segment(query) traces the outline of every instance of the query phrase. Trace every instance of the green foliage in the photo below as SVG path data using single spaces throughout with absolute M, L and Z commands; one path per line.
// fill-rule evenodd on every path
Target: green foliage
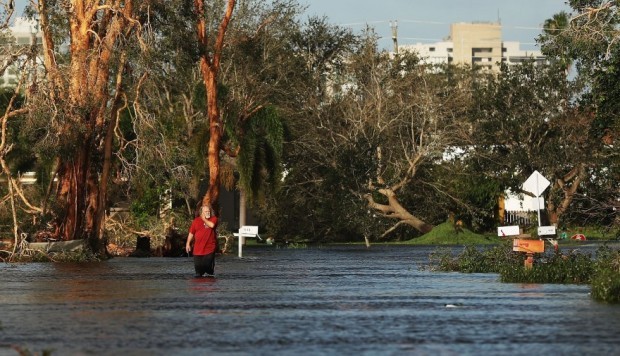
M 308 245 L 306 243 L 298 242 L 294 242 L 281 246 L 283 245 L 277 245 L 277 248 L 281 248 L 283 247 L 289 249 L 304 249 L 308 248 Z
M 260 194 L 273 193 L 280 184 L 282 168 L 281 163 L 284 129 L 284 123 L 274 107 L 270 106 L 259 111 L 247 121 L 242 142 L 240 142 L 241 148 L 237 161 L 239 176 L 239 185 L 249 194 L 250 202 L 265 201 L 264 195 L 261 199 Z
M 561 69 L 554 65 L 544 66 L 530 62 L 517 66 L 502 66 L 501 71 L 497 78 L 479 79 L 474 86 L 476 103 L 471 117 L 476 128 L 476 155 L 471 155 L 472 165 L 482 173 L 494 178 L 503 187 L 518 192 L 523 181 L 536 169 L 549 178 L 556 174 L 565 174 L 562 167 L 579 162 L 578 158 L 585 158 L 584 150 L 566 150 L 575 144 L 570 142 L 572 136 L 569 131 L 562 131 L 571 128 L 565 117 L 569 114 L 567 105 L 573 90 Z
M 396 185 L 411 168 L 407 165 L 423 143 L 433 142 L 422 149 L 424 158 L 398 193 L 398 200 L 411 213 L 432 224 L 442 223 L 450 211 L 469 228 L 456 235 L 452 224 L 437 226 L 431 233 L 409 241 L 418 244 L 482 244 L 497 241 L 471 232 L 491 230 L 495 225 L 496 196 L 507 187 L 517 188 L 535 168 L 555 182 L 578 164 L 588 165 L 587 176 L 566 215 L 568 221 L 613 224 L 617 216 L 612 207 L 620 185 L 617 147 L 600 144 L 602 138 L 618 136 L 620 66 L 615 17 L 599 17 L 592 24 L 600 28 L 596 41 L 567 30 L 566 14 L 559 14 L 545 23 L 544 49 L 563 60 L 547 66 L 530 64 L 503 69 L 496 76 L 450 66 L 428 68 L 414 55 L 403 53 L 394 58 L 378 50 L 375 35 L 370 31 L 361 37 L 322 18 L 310 18 L 304 25 L 298 22 L 301 7 L 294 1 L 282 0 L 273 2 L 239 1 L 226 38 L 217 92 L 225 131 L 222 144 L 232 151 L 241 148 L 235 162 L 240 186 L 253 202 L 262 202 L 260 215 L 275 233 L 311 240 L 358 240 L 364 237 L 377 238 L 396 222 L 368 209 L 368 195 L 378 203 L 388 203 L 379 189 Z M 200 194 L 207 170 L 205 158 L 210 129 L 206 113 L 205 90 L 195 59 L 204 50 L 195 39 L 196 18 L 190 0 L 155 1 L 138 14 L 142 44 L 129 37 L 123 47 L 129 55 L 123 81 L 128 108 L 122 111 L 115 138 L 109 200 L 111 205 L 128 200 L 137 225 L 147 225 L 156 217 L 164 187 L 170 187 L 190 206 Z M 12 172 L 36 169 L 42 186 L 27 192 L 29 197 L 40 198 L 52 175 L 52 159 L 45 158 L 72 154 L 83 142 L 85 127 L 64 121 L 78 109 L 83 116 L 100 103 L 91 103 L 80 109 L 39 101 L 33 96 L 28 121 L 10 120 L 8 130 L 12 151 L 7 156 Z M 60 2 L 51 2 L 51 16 L 55 39 L 67 37 L 66 16 Z M 223 1 L 208 2 L 204 13 L 210 31 L 218 27 Z M 560 271 L 546 271 L 556 280 L 582 279 L 581 274 L 560 276 L 562 270 L 585 261 L 553 261 Z M 466 146 L 477 148 L 450 163 L 440 162 L 447 149 Z M 470 271 L 486 269 L 473 262 L 480 250 L 466 250 L 460 269 Z M 574 59 L 584 71 L 574 83 L 566 75 L 567 63 Z M 419 234 L 406 225 L 389 234 L 390 239 L 408 239 Z M 54 124 L 76 125 L 63 137 L 53 134 Z M 570 1 L 575 9 L 600 4 L 600 0 Z M 63 67 L 69 57 L 59 52 L 56 58 Z M 455 134 L 472 130 L 476 136 L 463 138 Z M 95 153 L 93 173 L 101 163 L 101 156 Z M 382 147 L 383 159 L 377 159 L 377 147 Z M 26 222 L 29 216 L 21 211 L 19 219 Z M 457 125 L 471 119 L 466 129 Z M 7 95 L 1 95 L 0 102 L 6 105 Z M 581 18 L 573 23 L 584 28 Z M 8 220 L 8 209 L 0 214 Z
M 444 247 L 438 248 L 430 254 L 428 266 L 422 267 L 435 271 L 455 271 L 465 273 L 499 273 L 501 282 L 512 283 L 551 283 L 574 284 L 591 284 L 593 299 L 610 303 L 620 303 L 620 250 L 615 250 L 605 245 L 600 247 L 594 260 L 587 254 L 577 253 L 573 251 L 566 254 L 559 253 L 535 255 L 535 262 L 532 268 L 528 269 L 524 267 L 525 254 L 512 251 L 512 245 L 509 240 L 501 244 L 488 248 L 483 249 L 473 246 L 466 246 L 461 253 L 455 256 L 452 248 Z
M 591 294 L 593 299 L 604 302 L 611 303 L 620 303 L 620 272 L 617 270 L 610 270 L 606 269 L 598 272 L 593 279 L 591 284 L 592 284 Z
M 593 274 L 593 261 L 589 255 L 577 253 L 569 253 L 568 255 L 562 254 L 554 254 L 550 256 L 539 255 L 535 255 L 535 262 L 533 268 L 529 269 L 525 268 L 522 262 L 521 267 L 517 265 L 502 269 L 500 272 L 502 281 L 512 283 L 550 283 L 573 284 L 588 284 Z
M 162 202 L 161 199 L 162 195 L 165 191 L 166 187 L 153 187 L 147 186 L 141 188 L 136 195 L 131 203 L 130 210 L 138 225 L 139 226 L 143 227 L 147 225 L 149 220 L 157 216 L 158 211 Z
M 431 177 L 437 184 L 442 186 L 454 199 L 449 200 L 444 210 L 453 213 L 455 220 L 462 220 L 467 227 L 476 232 L 493 231 L 498 224 L 497 217 L 499 195 L 503 192 L 500 181 L 488 175 L 481 167 L 478 160 L 465 158 L 457 159 L 451 162 L 447 162 L 438 167 L 438 172 Z M 467 160 L 466 164 L 463 160 Z
M 414 238 L 407 241 L 408 244 L 423 245 L 479 245 L 494 244 L 498 243 L 498 237 L 491 237 L 475 233 L 464 227 L 461 232 L 457 232 L 452 222 L 448 221 L 434 227 L 430 232 L 419 237 Z
M 499 273 L 501 282 L 514 283 L 551 283 L 582 284 L 589 283 L 594 271 L 594 263 L 589 255 L 575 253 L 565 254 L 553 254 L 549 256 L 542 254 L 536 254 L 533 268 L 529 269 L 524 267 L 525 254 L 512 251 L 512 244 L 508 241 L 502 244 L 485 249 L 481 249 L 473 246 L 466 246 L 458 256 L 453 257 L 449 250 L 439 250 L 431 254 L 430 261 L 431 270 L 448 271 L 456 271 L 468 273 Z
M 359 197 L 353 197 L 348 189 L 349 182 L 340 179 L 335 169 L 341 161 L 345 162 L 347 157 L 338 150 L 334 150 L 324 143 L 332 141 L 325 129 L 333 117 L 340 114 L 337 106 L 330 104 L 332 97 L 327 95 L 333 85 L 337 88 L 345 61 L 354 50 L 359 37 L 347 30 L 329 24 L 326 19 L 314 18 L 303 24 L 288 27 L 289 33 L 278 36 L 278 43 L 284 43 L 287 49 L 272 61 L 263 63 L 263 55 L 251 60 L 248 67 L 253 69 L 257 62 L 264 64 L 257 70 L 253 70 L 244 77 L 251 79 L 262 73 L 273 73 L 267 78 L 259 78 L 267 87 L 257 86 L 261 92 L 275 91 L 278 95 L 271 97 L 284 124 L 281 163 L 284 170 L 279 183 L 280 188 L 266 197 L 269 202 L 262 207 L 261 216 L 271 231 L 279 237 L 291 240 L 322 241 L 326 239 L 361 239 L 359 232 L 350 230 L 360 219 L 360 207 L 365 206 Z
M 594 267 L 595 272 L 591 282 L 592 289 L 591 292 L 592 297 L 596 300 L 611 303 L 620 303 L 620 250 L 613 250 L 607 246 L 602 246 L 597 252 L 597 260 Z
M 590 117 L 587 127 L 582 127 L 574 140 L 585 148 L 588 180 L 583 182 L 583 191 L 588 193 L 575 196 L 575 205 L 566 215 L 571 221 L 583 225 L 585 221 L 608 226 L 617 225 L 617 213 L 613 209 L 619 188 L 620 162 L 616 139 L 620 136 L 620 106 L 617 99 L 620 88 L 619 82 L 620 46 L 617 41 L 619 33 L 620 11 L 618 2 L 594 0 L 573 0 L 568 3 L 573 10 L 572 14 L 560 13 L 545 22 L 546 31 L 539 39 L 543 53 L 566 66 L 566 73 L 570 70 L 575 83 L 583 83 L 581 89 L 572 100 Z M 571 120 L 574 125 L 576 120 Z M 566 21 L 570 16 L 570 22 Z
M 465 273 L 499 273 L 501 270 L 506 269 L 518 262 L 522 263 L 522 259 L 517 255 L 511 251 L 511 246 L 506 242 L 484 249 L 474 246 L 466 246 L 459 255 L 453 256 L 452 249 L 443 247 L 432 252 L 429 257 L 429 264 L 428 269 L 436 271 L 455 271 Z

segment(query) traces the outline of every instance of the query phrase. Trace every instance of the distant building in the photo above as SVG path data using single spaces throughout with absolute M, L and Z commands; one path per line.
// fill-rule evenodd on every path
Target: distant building
M 0 48 L 1 46 L 0 59 L 3 65 L 9 59 L 6 57 L 2 57 L 8 54 L 14 53 L 17 48 L 41 43 L 41 34 L 39 31 L 38 22 L 18 17 L 9 29 L 9 33 L 6 33 L 1 37 Z M 24 55 L 6 69 L 0 76 L 0 87 L 13 87 L 17 85 L 21 72 L 19 68 L 24 62 L 26 56 Z M 37 62 L 38 66 L 42 66 L 42 60 L 38 57 Z
M 530 51 L 520 50 L 520 42 L 503 42 L 501 36 L 501 23 L 456 23 L 451 25 L 449 40 L 427 44 L 404 45 L 397 47 L 401 50 L 418 53 L 423 62 L 430 64 L 448 64 L 478 66 L 482 66 L 492 70 L 498 70 L 501 62 L 510 65 L 514 65 L 532 59 L 539 63 L 546 62 L 545 58 L 540 51 Z

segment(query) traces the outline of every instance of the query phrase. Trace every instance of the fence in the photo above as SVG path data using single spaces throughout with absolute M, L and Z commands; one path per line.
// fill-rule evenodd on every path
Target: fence
M 504 216 L 504 225 L 515 225 L 524 226 L 533 225 L 537 223 L 537 216 L 536 211 L 532 210 L 527 211 L 505 211 Z

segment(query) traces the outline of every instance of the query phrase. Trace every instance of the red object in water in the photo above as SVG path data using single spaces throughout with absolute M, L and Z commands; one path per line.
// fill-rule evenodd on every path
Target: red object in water
M 586 235 L 580 234 L 576 234 L 570 237 L 572 238 L 570 239 L 582 241 L 586 241 L 587 240 L 585 236 Z

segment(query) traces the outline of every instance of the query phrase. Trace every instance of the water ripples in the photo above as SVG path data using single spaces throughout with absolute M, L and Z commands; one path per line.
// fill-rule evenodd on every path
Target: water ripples
M 191 258 L 119 258 L 95 264 L 25 264 L 0 266 L 0 305 L 2 309 L 0 354 L 13 344 L 35 351 L 54 349 L 61 355 L 105 354 L 201 355 L 214 353 L 235 355 L 346 354 L 377 355 L 424 354 L 613 354 L 617 345 L 616 336 L 620 328 L 620 307 L 592 302 L 588 286 L 507 284 L 499 282 L 497 274 L 437 273 L 421 270 L 417 266 L 425 264 L 431 248 L 392 246 L 374 246 L 369 250 L 359 246 L 295 249 L 245 248 L 246 259 L 228 255 L 217 259 L 216 279 L 194 279 Z

